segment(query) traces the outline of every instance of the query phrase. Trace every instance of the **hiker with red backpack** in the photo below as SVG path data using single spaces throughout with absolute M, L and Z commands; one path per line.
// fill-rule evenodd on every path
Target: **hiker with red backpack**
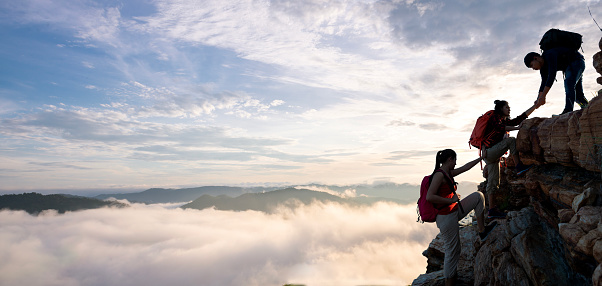
M 504 100 L 494 100 L 495 107 L 494 110 L 489 112 L 490 116 L 487 120 L 484 128 L 481 132 L 480 147 L 482 156 L 486 164 L 484 173 L 486 173 L 487 183 L 486 191 L 488 195 L 489 205 L 488 218 L 505 218 L 505 213 L 500 211 L 495 205 L 493 199 L 494 195 L 498 190 L 500 182 L 500 158 L 509 150 L 515 164 L 516 175 L 520 175 L 528 170 L 532 166 L 523 164 L 520 160 L 519 154 L 516 148 L 516 138 L 508 136 L 508 131 L 520 130 L 520 124 L 539 106 L 535 104 L 519 116 L 513 119 L 509 119 L 510 113 L 510 108 L 508 102 Z M 479 146 L 478 142 L 475 144 L 477 131 L 476 128 L 473 132 L 474 139 L 471 135 L 471 144 L 475 145 Z M 481 119 L 479 118 L 477 125 Z
M 456 184 L 453 178 L 458 175 L 470 169 L 483 159 L 479 158 L 467 163 L 463 167 L 456 168 L 456 152 L 450 149 L 448 149 L 437 152 L 435 169 L 432 175 L 426 179 L 430 182 L 428 186 L 428 190 L 425 198 L 427 203 L 432 204 L 436 210 L 435 221 L 444 241 L 445 247 L 444 270 L 444 276 L 446 280 L 446 285 L 454 285 L 457 278 L 457 267 L 461 250 L 459 234 L 459 226 L 458 222 L 474 209 L 480 238 L 484 240 L 497 224 L 496 221 L 485 227 L 484 220 L 484 209 L 485 205 L 483 193 L 477 191 L 471 194 L 461 201 L 456 193 Z M 418 202 L 421 214 L 425 206 Z M 421 200 L 423 194 L 421 190 Z
M 551 29 L 544 34 L 539 44 L 543 54 L 531 52 L 526 55 L 524 59 L 525 65 L 529 68 L 540 71 L 541 78 L 541 82 L 537 99 L 535 103 L 538 105 L 542 105 L 546 103 L 546 97 L 554 82 L 556 77 L 557 71 L 562 71 L 564 76 L 564 83 L 566 100 L 565 101 L 565 107 L 561 114 L 567 113 L 573 111 L 575 101 L 581 108 L 585 108 L 589 104 L 584 95 L 582 83 L 582 76 L 585 69 L 585 63 L 583 55 L 578 51 L 581 46 L 582 38 L 581 34 L 555 29 Z

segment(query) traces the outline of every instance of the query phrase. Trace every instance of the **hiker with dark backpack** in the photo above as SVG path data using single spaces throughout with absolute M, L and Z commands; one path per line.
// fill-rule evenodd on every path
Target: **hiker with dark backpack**
M 589 104 L 584 95 L 582 83 L 582 77 L 585 67 L 585 63 L 583 55 L 578 51 L 581 46 L 582 38 L 580 34 L 556 29 L 550 29 L 544 35 L 539 43 L 543 54 L 531 52 L 526 55 L 524 59 L 525 65 L 529 68 L 540 71 L 541 81 L 536 105 L 541 105 L 545 104 L 547 95 L 553 84 L 556 77 L 557 71 L 562 71 L 564 76 L 564 83 L 566 99 L 565 102 L 565 107 L 561 114 L 567 113 L 573 111 L 575 101 L 581 108 L 585 108 Z
M 450 149 L 448 149 L 437 152 L 435 169 L 430 178 L 430 183 L 425 199 L 437 209 L 436 220 L 435 220 L 444 241 L 445 248 L 444 267 L 444 276 L 446 280 L 446 285 L 454 285 L 457 278 L 457 268 L 461 250 L 458 221 L 465 217 L 470 211 L 474 209 L 480 238 L 484 240 L 497 224 L 496 221 L 485 227 L 484 220 L 484 209 L 485 205 L 483 193 L 477 191 L 471 194 L 461 201 L 456 193 L 456 185 L 453 178 L 458 175 L 470 169 L 483 159 L 479 158 L 467 163 L 463 167 L 455 168 L 456 162 L 456 152 Z
M 520 124 L 538 107 L 537 103 L 514 119 L 510 119 L 510 108 L 508 102 L 504 100 L 494 100 L 495 107 L 488 120 L 484 129 L 481 133 L 485 137 L 481 140 L 482 144 L 480 147 L 482 155 L 486 164 L 485 170 L 487 181 L 486 192 L 488 196 L 489 203 L 488 218 L 505 218 L 505 213 L 501 211 L 495 206 L 494 195 L 498 190 L 500 182 L 500 159 L 508 150 L 515 164 L 516 175 L 520 175 L 529 169 L 531 165 L 524 165 L 520 160 L 519 154 L 516 148 L 516 138 L 508 136 L 508 131 L 520 130 Z

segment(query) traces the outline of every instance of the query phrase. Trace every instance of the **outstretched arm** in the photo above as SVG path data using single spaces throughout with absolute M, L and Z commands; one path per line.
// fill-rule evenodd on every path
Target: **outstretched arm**
M 483 152 L 480 157 L 474 160 L 467 163 L 461 167 L 455 169 L 450 171 L 452 177 L 454 177 L 462 173 L 467 171 L 473 167 L 483 159 L 484 159 L 486 153 L 484 152 Z
M 519 124 L 522 124 L 523 121 L 540 106 L 536 102 L 535 104 L 518 117 L 514 119 L 510 120 L 506 122 L 507 126 L 505 127 L 505 131 L 512 131 L 521 129 Z
M 535 105 L 536 105 L 540 106 L 545 104 L 546 100 L 547 93 L 548 93 L 551 88 L 552 87 L 546 86 L 545 86 L 543 90 L 543 91 L 540 92 L 536 101 L 535 100 Z
M 528 116 L 532 114 L 539 106 L 542 106 L 536 103 L 535 104 L 524 112 Z M 549 88 L 546 89 L 549 90 Z M 544 97 L 545 99 L 545 96 Z M 545 100 L 544 101 L 545 103 Z

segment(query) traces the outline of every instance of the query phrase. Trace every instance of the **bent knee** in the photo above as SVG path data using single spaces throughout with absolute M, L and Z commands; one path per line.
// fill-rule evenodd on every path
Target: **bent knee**
M 484 194 L 482 192 L 478 191 L 473 193 L 476 194 L 476 195 L 478 199 L 478 203 L 480 204 L 484 204 L 485 200 Z

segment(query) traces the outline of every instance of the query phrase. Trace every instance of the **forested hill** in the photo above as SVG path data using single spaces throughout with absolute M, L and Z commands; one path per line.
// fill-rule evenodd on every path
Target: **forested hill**
M 96 196 L 95 198 L 103 200 L 108 198 L 125 199 L 131 202 L 136 202 L 149 204 L 160 203 L 169 203 L 188 202 L 196 199 L 203 195 L 220 195 L 237 196 L 245 193 L 254 192 L 270 191 L 277 188 L 265 187 L 255 187 L 249 188 L 221 186 L 202 186 L 204 187 L 177 189 L 154 188 L 146 190 L 142 192 L 121 194 L 104 194 Z
M 88 209 L 92 209 L 110 206 L 115 207 L 123 207 L 127 205 L 117 202 L 103 201 L 98 199 L 85 197 L 58 194 L 44 195 L 33 192 L 35 193 L 9 194 L 0 196 L 0 210 L 23 210 L 31 214 L 37 214 L 43 211 L 52 209 L 62 213 L 69 211 L 75 211 Z
M 216 197 L 208 195 L 204 195 L 181 207 L 185 208 L 203 209 L 213 207 L 219 210 L 231 210 L 236 211 L 255 210 L 270 213 L 280 206 L 291 207 L 293 208 L 302 205 L 307 205 L 316 202 L 326 203 L 331 202 L 352 205 L 367 205 L 382 201 L 401 203 L 399 200 L 388 198 L 378 198 L 360 197 L 344 198 L 324 192 L 309 190 L 305 189 L 289 188 L 285 189 L 262 193 L 247 193 L 234 198 L 228 196 L 222 195 Z

